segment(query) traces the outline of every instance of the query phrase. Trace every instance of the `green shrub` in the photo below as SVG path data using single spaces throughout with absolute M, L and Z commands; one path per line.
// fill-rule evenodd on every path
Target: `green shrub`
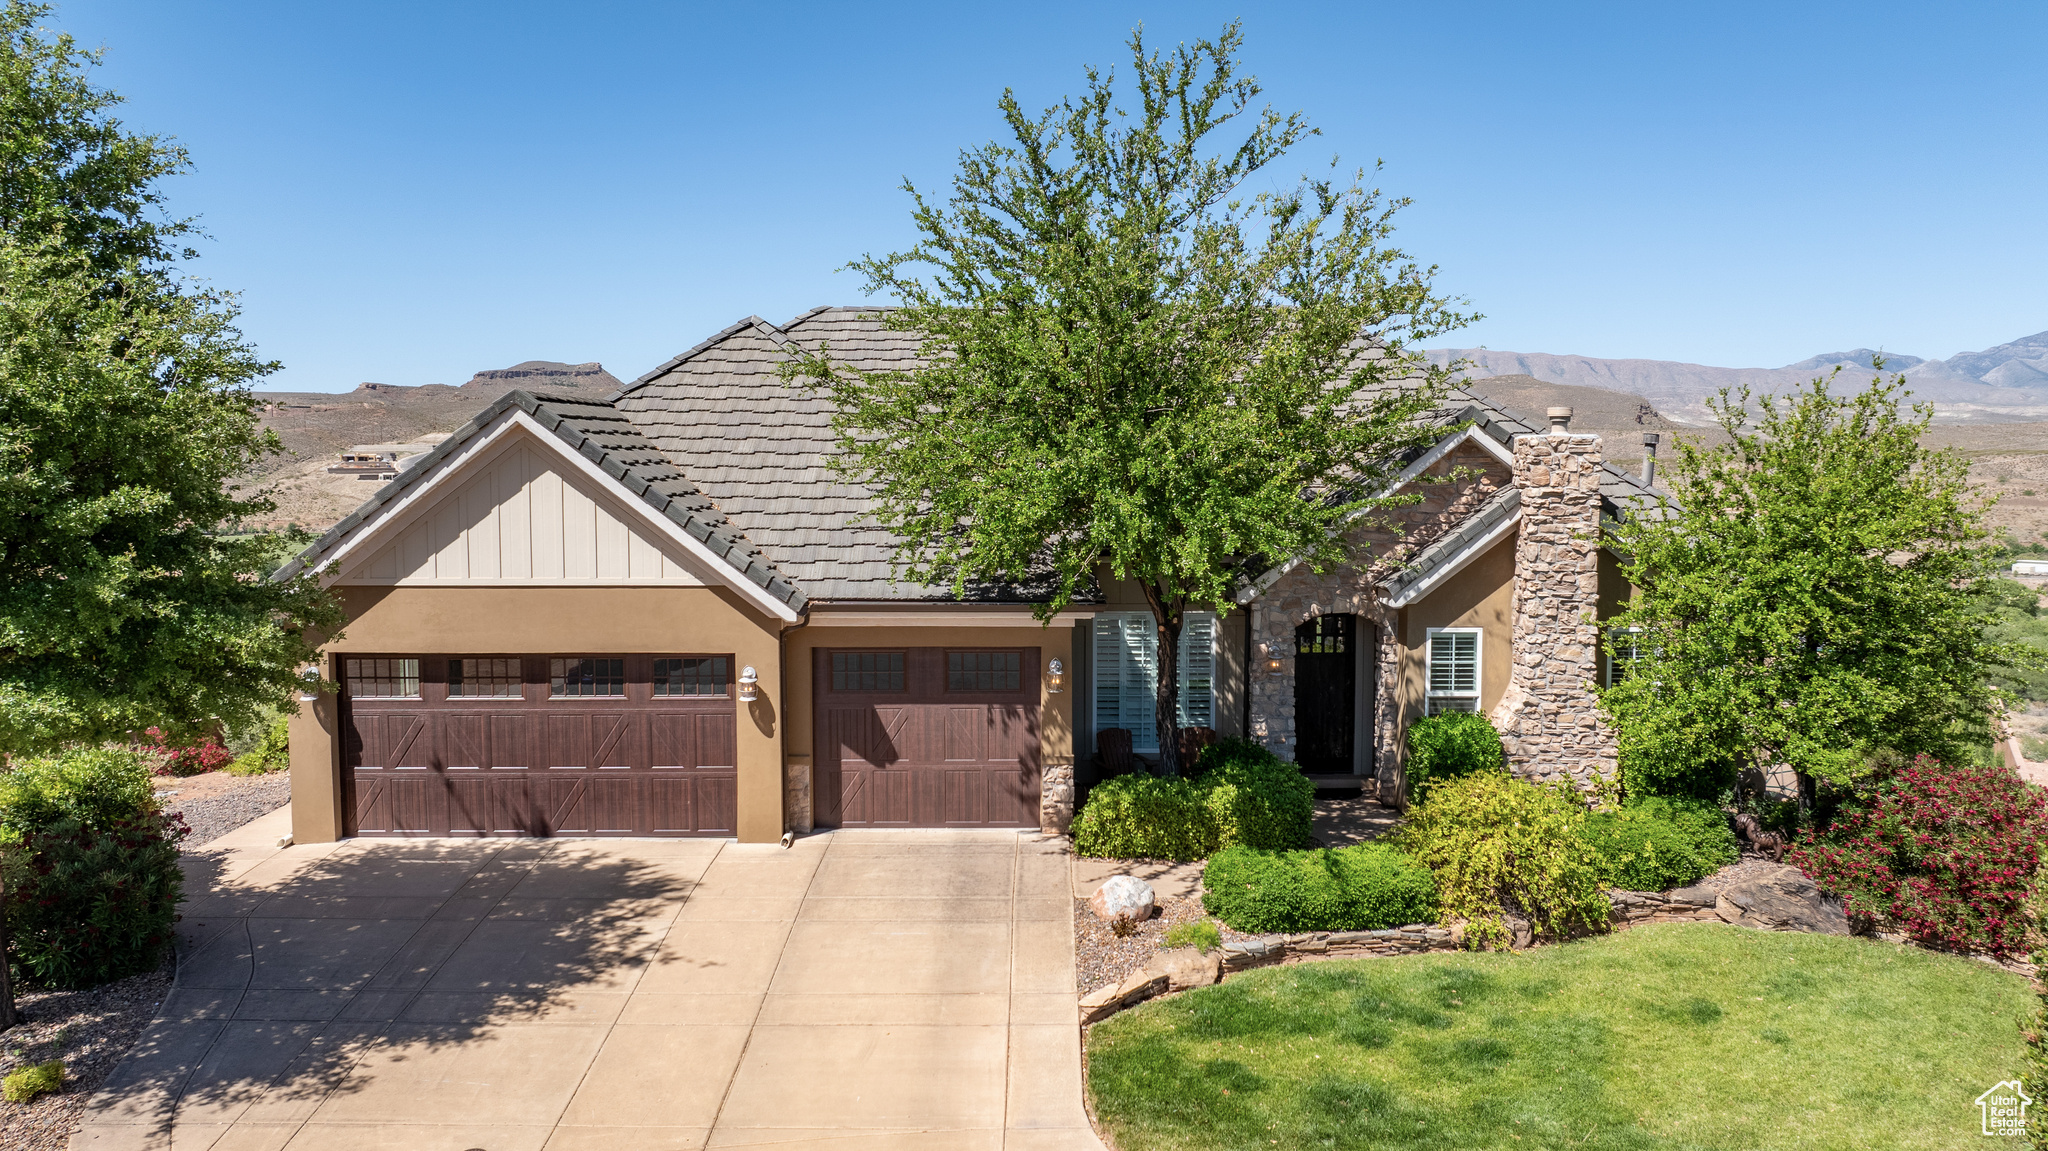
M 1500 736 L 1485 715 L 1463 712 L 1447 712 L 1418 720 L 1410 726 L 1406 737 L 1407 755 L 1405 771 L 1411 798 L 1416 802 L 1426 801 L 1429 790 L 1440 782 L 1482 771 L 1496 771 L 1505 767 L 1506 759 Z
M 10 1103 L 27 1103 L 42 1094 L 55 1092 L 61 1089 L 65 1078 L 65 1066 L 61 1060 L 52 1060 L 41 1064 L 25 1066 L 10 1073 L 0 1083 L 0 1096 Z
M 1241 845 L 1273 849 L 1302 847 L 1310 841 L 1315 789 L 1296 767 L 1249 741 L 1231 739 L 1204 749 L 1191 777 L 1167 779 L 1140 774 L 1121 776 L 1096 784 L 1072 828 L 1076 853 L 1085 856 L 1190 860 L 1206 858 L 1221 847 Z
M 1132 773 L 1096 783 L 1071 829 L 1076 853 L 1083 856 L 1126 858 L 1154 858 L 1187 861 L 1207 857 L 1216 847 L 1216 824 L 1194 782 L 1185 778 L 1162 778 Z
M 1611 909 L 1601 881 L 1598 860 L 1581 833 L 1587 819 L 1579 796 L 1566 785 L 1537 785 L 1510 778 L 1505 772 L 1481 772 L 1437 783 L 1426 802 L 1411 810 L 1409 822 L 1397 833 L 1396 842 L 1435 873 L 1445 923 L 1465 920 L 1467 946 L 1499 948 L 1511 942 L 1504 916 L 1519 910 L 1539 937 L 1562 938 L 1581 931 L 1606 929 Z
M 1240 740 L 1230 740 L 1205 750 L 1196 783 L 1215 825 L 1217 847 L 1242 846 L 1267 849 L 1305 848 L 1311 840 L 1314 805 L 1314 785 L 1303 775 L 1297 765 L 1281 760 L 1263 747 Z
M 240 753 L 225 769 L 232 774 L 242 776 L 264 774 L 289 768 L 289 717 L 280 716 L 262 730 L 261 735 L 249 749 Z
M 1435 881 L 1430 872 L 1405 854 L 1386 845 L 1375 843 L 1346 848 L 1305 851 L 1265 851 L 1240 847 L 1224 849 L 1211 858 L 1204 872 L 1204 908 L 1235 930 L 1250 932 L 1372 930 L 1434 920 L 1439 912 Z
M 0 777 L 0 868 L 4 868 L 11 961 L 30 979 L 54 987 L 88 987 L 154 968 L 170 941 L 182 884 L 177 843 L 186 832 L 181 819 L 161 813 L 153 796 L 150 758 L 126 748 L 78 748 L 55 756 L 25 760 Z
M 1636 891 L 1661 891 L 1692 884 L 1739 858 L 1739 846 L 1724 812 L 1717 806 L 1697 801 L 1652 796 L 1634 800 L 1618 811 L 1593 813 L 1587 819 L 1581 835 L 1596 854 L 1602 882 L 1610 887 Z
M 1220 946 L 1222 942 L 1221 930 L 1214 921 L 1203 920 L 1198 922 L 1177 924 L 1166 931 L 1165 942 L 1169 948 L 1194 947 L 1203 955 Z

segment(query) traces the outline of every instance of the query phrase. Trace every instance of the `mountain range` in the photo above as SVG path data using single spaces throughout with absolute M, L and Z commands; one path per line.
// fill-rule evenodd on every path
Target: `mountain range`
M 1469 362 L 1463 375 L 1473 379 L 1502 376 L 1526 376 L 1548 383 L 1606 388 L 1643 396 L 1668 417 L 1682 422 L 1705 423 L 1711 419 L 1703 402 L 1725 388 L 1748 387 L 1756 393 L 1784 393 L 1841 367 L 1846 381 L 1860 388 L 1881 354 L 1884 374 L 1902 373 L 1916 401 L 1933 403 L 1938 423 L 2040 421 L 2048 418 L 2048 331 L 1975 352 L 1961 353 L 1944 360 L 1877 352 L 1867 348 L 1820 354 L 1780 368 L 1728 368 L 1669 361 L 1499 351 L 1485 348 L 1429 349 L 1424 354 L 1434 363 Z

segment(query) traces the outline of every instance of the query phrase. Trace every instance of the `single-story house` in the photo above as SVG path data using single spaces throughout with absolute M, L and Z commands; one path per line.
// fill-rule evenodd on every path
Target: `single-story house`
M 510 392 L 406 469 L 278 574 L 314 569 L 345 603 L 348 621 L 317 669 L 340 693 L 308 692 L 292 727 L 294 837 L 445 835 L 735 836 L 752 843 L 819 826 L 1064 827 L 1104 729 L 1130 730 L 1136 753 L 1153 752 L 1153 625 L 1137 589 L 1109 580 L 1044 624 L 1033 618 L 1034 589 L 985 586 L 958 600 L 945 588 L 893 581 L 889 533 L 867 519 L 870 497 L 830 471 L 829 403 L 779 378 L 790 349 L 828 341 L 835 356 L 861 369 L 913 364 L 917 339 L 884 329 L 874 309 L 818 308 L 780 326 L 749 317 L 599 401 Z M 1505 732 L 1521 771 L 1582 779 L 1613 769 L 1614 739 L 1595 716 L 1589 688 L 1605 673 L 1596 623 L 1627 590 L 1601 540 L 1602 522 L 1647 498 L 1648 484 L 1602 462 L 1599 437 L 1570 433 L 1566 412 L 1541 429 L 1465 390 L 1436 415 L 1444 435 L 1402 473 L 1426 498 L 1399 511 L 1400 530 L 1359 530 L 1359 564 L 1318 575 L 1302 564 L 1254 565 L 1232 611 L 1190 620 L 1182 661 L 1180 724 L 1258 740 L 1311 773 L 1398 783 L 1403 731 L 1417 717 L 1444 710 L 1485 710 Z

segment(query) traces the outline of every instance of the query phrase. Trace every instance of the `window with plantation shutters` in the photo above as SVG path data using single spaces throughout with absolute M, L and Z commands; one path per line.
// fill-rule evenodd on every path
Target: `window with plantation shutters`
M 1157 626 L 1150 613 L 1101 613 L 1094 618 L 1094 731 L 1121 727 L 1131 732 L 1134 751 L 1155 752 L 1159 749 L 1153 711 L 1157 687 L 1158 649 Z M 1214 726 L 1214 673 L 1218 618 L 1211 612 L 1190 612 L 1184 619 L 1179 656 L 1179 726 Z
M 1448 711 L 1477 712 L 1481 685 L 1480 656 L 1481 631 L 1477 629 L 1429 629 L 1428 636 L 1426 682 L 1427 714 L 1433 715 Z

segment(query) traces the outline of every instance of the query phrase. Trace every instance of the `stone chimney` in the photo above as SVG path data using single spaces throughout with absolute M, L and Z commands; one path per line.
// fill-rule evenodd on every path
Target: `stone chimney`
M 1520 492 L 1521 523 L 1517 534 L 1509 685 L 1490 717 L 1502 734 L 1514 773 L 1543 781 L 1569 780 L 1584 789 L 1597 776 L 1612 776 L 1617 766 L 1616 737 L 1597 712 L 1593 691 L 1599 672 L 1599 630 L 1595 621 L 1599 588 L 1601 440 L 1597 435 L 1570 433 L 1571 408 L 1549 409 L 1549 435 L 1522 435 L 1514 441 L 1513 479 Z

